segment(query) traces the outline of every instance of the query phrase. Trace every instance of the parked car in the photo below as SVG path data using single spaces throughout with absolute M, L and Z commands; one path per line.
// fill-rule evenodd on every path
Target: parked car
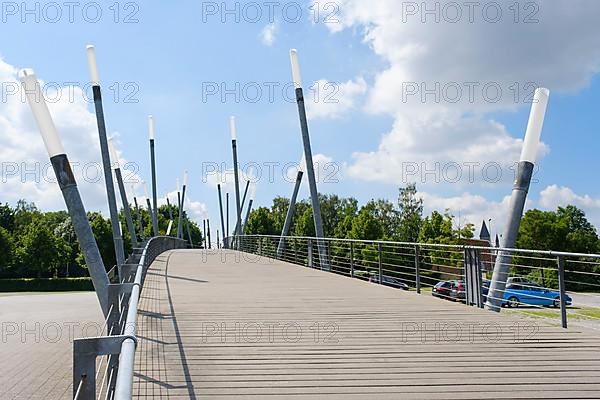
M 534 282 L 522 282 L 520 283 L 515 283 L 507 284 L 504 294 L 504 300 L 503 305 L 512 308 L 522 305 L 551 306 L 558 308 L 560 307 L 560 294 L 559 292 L 547 289 Z M 566 305 L 570 305 L 572 302 L 571 296 L 565 295 L 565 301 Z
M 385 275 L 382 277 L 383 285 L 392 287 L 404 290 L 409 290 L 409 286 L 400 280 L 394 277 L 386 276 Z M 379 283 L 379 276 L 375 275 L 376 276 L 372 276 L 369 280 L 370 282 Z
M 459 280 L 450 280 L 448 281 L 443 281 L 439 282 L 433 287 L 432 292 L 432 296 L 442 298 L 455 301 L 465 301 L 465 289 L 464 282 Z
M 514 284 L 519 284 L 524 287 L 543 288 L 542 286 L 537 283 L 527 279 L 523 277 L 508 277 L 506 285 L 507 286 Z M 489 290 L 490 284 L 490 280 L 482 280 L 482 292 L 483 302 L 487 301 L 487 297 Z

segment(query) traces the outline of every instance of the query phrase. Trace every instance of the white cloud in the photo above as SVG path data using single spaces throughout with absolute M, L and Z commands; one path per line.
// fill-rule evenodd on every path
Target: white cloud
M 376 73 L 373 86 L 368 90 L 366 108 L 369 112 L 390 115 L 395 119 L 393 128 L 383 136 L 378 148 L 374 151 L 356 153 L 348 172 L 355 177 L 398 184 L 398 163 L 406 160 L 434 168 L 431 162 L 496 162 L 504 166 L 514 163 L 518 158 L 523 130 L 511 133 L 486 115 L 491 112 L 516 110 L 528 107 L 526 100 L 536 86 L 546 86 L 553 92 L 573 93 L 586 87 L 594 74 L 600 71 L 600 37 L 596 17 L 600 11 L 600 3 L 593 0 L 559 0 L 539 3 L 539 10 L 535 16 L 537 23 L 523 23 L 523 19 L 530 14 L 520 2 L 521 12 L 517 24 L 508 3 L 497 2 L 504 10 L 498 23 L 486 22 L 483 13 L 484 4 L 479 3 L 470 22 L 468 9 L 460 2 L 454 2 L 462 8 L 462 19 L 453 24 L 443 13 L 447 3 L 437 1 L 409 2 L 417 7 L 416 16 L 407 11 L 408 2 L 390 0 L 345 0 L 338 2 L 340 23 L 327 25 L 333 34 L 348 28 L 362 35 L 364 42 L 386 65 Z M 424 13 L 425 6 L 429 10 L 440 7 L 440 22 L 434 20 L 436 16 Z M 542 155 L 548 152 L 547 147 L 541 150 Z
M 539 206 L 548 210 L 556 210 L 559 206 L 564 207 L 568 205 L 574 205 L 583 210 L 586 214 L 588 218 L 595 226 L 600 227 L 600 199 L 594 198 L 587 194 L 581 195 L 574 192 L 571 188 L 557 185 L 550 185 L 540 192 Z
M 204 219 L 208 219 L 209 217 L 208 209 L 206 204 L 198 201 L 186 200 L 186 210 L 189 215 L 191 219 L 199 223 Z
M 269 47 L 273 45 L 276 39 L 276 35 L 279 30 L 279 24 L 277 20 L 265 26 L 261 31 L 260 35 L 261 42 L 265 45 Z
M 476 234 L 478 234 L 482 221 L 486 221 L 486 225 L 489 219 L 492 218 L 494 232 L 504 225 L 503 217 L 507 215 L 510 196 L 506 196 L 500 202 L 491 201 L 482 196 L 472 194 L 467 192 L 457 196 L 445 197 L 425 192 L 422 192 L 418 195 L 423 198 L 426 215 L 430 214 L 434 210 L 441 212 L 447 211 L 455 217 L 455 223 L 458 223 L 458 218 L 460 215 L 460 223 L 462 227 L 471 222 L 476 228 Z
M 514 163 L 519 157 L 523 140 L 511 137 L 504 126 L 494 121 L 476 117 L 463 117 L 447 114 L 433 121 L 429 119 L 421 120 L 402 115 L 397 116 L 391 131 L 383 136 L 377 150 L 370 152 L 357 152 L 353 154 L 353 163 L 347 166 L 348 175 L 361 180 L 385 183 L 392 182 L 396 184 L 416 182 L 421 186 L 451 185 L 459 189 L 468 184 L 477 183 L 488 186 L 503 182 L 511 182 L 514 178 Z M 540 156 L 545 154 L 550 150 L 543 143 L 539 151 Z
M 207 172 L 203 180 L 209 187 L 216 188 L 220 183 L 223 196 L 227 192 L 233 193 L 235 190 L 235 181 L 234 168 L 220 171 L 218 170 Z M 268 171 L 261 171 L 263 172 L 256 171 L 256 165 L 250 165 L 246 170 L 240 169 L 238 173 L 240 184 L 241 196 L 245 188 L 246 182 L 249 180 L 254 182 L 255 181 L 268 178 Z
M 361 76 L 355 80 L 350 80 L 338 84 L 324 79 L 319 80 L 314 83 L 307 95 L 306 94 L 307 115 L 309 119 L 337 119 L 357 107 L 357 101 L 367 92 L 367 83 Z
M 334 185 L 338 183 L 340 179 L 340 169 L 338 164 L 334 161 L 332 157 L 322 154 L 313 154 L 313 163 L 316 181 L 319 185 L 318 189 L 321 192 L 328 192 L 324 185 Z M 305 172 L 303 182 L 308 188 L 308 179 L 306 173 L 306 166 L 307 166 L 305 158 L 303 157 L 300 164 L 302 169 Z M 295 181 L 297 170 L 296 168 L 290 168 L 288 171 L 288 180 Z
M 469 223 L 475 225 L 475 238 L 478 238 L 479 233 L 483 220 L 487 224 L 493 239 L 497 233 L 501 239 L 504 229 L 509 208 L 510 195 L 505 196 L 499 201 L 490 200 L 482 196 L 473 194 L 466 192 L 459 195 L 446 197 L 425 192 L 419 192 L 419 196 L 424 200 L 425 215 L 429 215 L 434 210 L 441 212 L 447 211 L 454 216 L 454 223 L 455 229 L 459 224 L 463 227 Z M 535 202 L 528 199 L 525 206 L 525 210 L 535 207 Z

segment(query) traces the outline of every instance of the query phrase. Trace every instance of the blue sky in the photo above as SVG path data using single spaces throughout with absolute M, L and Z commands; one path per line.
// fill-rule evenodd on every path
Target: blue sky
M 265 7 L 256 23 L 239 2 L 239 23 L 229 14 L 224 23 L 220 15 L 203 15 L 203 9 L 221 2 L 165 1 L 126 3 L 98 2 L 103 16 L 97 24 L 86 21 L 81 11 L 89 2 L 79 3 L 71 23 L 64 6 L 63 15 L 56 24 L 49 21 L 40 4 L 38 24 L 33 13 L 23 23 L 20 4 L 16 15 L 4 8 L 0 25 L 0 56 L 4 64 L 17 69 L 30 66 L 44 82 L 89 82 L 85 46 L 96 45 L 108 130 L 117 134 L 122 159 L 138 164 L 141 179 L 148 179 L 147 114 L 153 114 L 156 125 L 159 194 L 174 191 L 176 177 L 190 170 L 189 196 L 198 221 L 208 214 L 215 225 L 219 215 L 214 179 L 206 181 L 202 174 L 209 164 L 226 162 L 231 169 L 228 115 L 237 115 L 240 162 L 297 162 L 302 146 L 295 103 L 287 101 L 281 88 L 290 82 L 289 48 L 298 48 L 305 90 L 320 79 L 334 84 L 336 105 L 323 100 L 308 106 L 313 152 L 338 166 L 337 183 L 321 184 L 321 192 L 357 197 L 362 203 L 372 198 L 396 198 L 397 188 L 404 184 L 396 172 L 398 160 L 423 165 L 491 161 L 503 167 L 503 179 L 490 185 L 478 178 L 473 182 L 436 182 L 434 178 L 414 178 L 424 195 L 427 208 L 447 208 L 478 225 L 483 218 L 497 219 L 501 227 L 505 198 L 511 191 L 510 171 L 504 167 L 517 161 L 530 106 L 520 99 L 512 102 L 511 82 L 519 82 L 522 97 L 533 90 L 524 84 L 534 80 L 552 91 L 542 138 L 547 150 L 540 157 L 537 181 L 532 187 L 529 207 L 552 208 L 572 202 L 585 209 L 595 223 L 600 224 L 600 189 L 596 185 L 594 164 L 598 142 L 597 104 L 600 96 L 600 31 L 591 17 L 598 7 L 594 1 L 539 1 L 538 24 L 515 23 L 505 9 L 505 19 L 495 24 L 485 22 L 440 23 L 409 19 L 419 17 L 403 14 L 398 2 L 337 1 L 334 8 L 321 11 L 318 23 L 308 1 L 278 3 L 272 22 Z M 402 101 L 402 82 L 497 82 L 505 91 L 499 102 Z M 68 103 L 55 112 L 71 159 L 94 158 L 93 106 L 87 104 L 88 115 L 70 115 Z M 44 208 L 61 208 L 58 191 L 48 188 L 55 200 L 48 201 L 42 182 L 4 184 L 3 201 L 13 202 L 25 193 Z M 273 182 L 258 181 L 256 205 L 269 205 L 275 195 L 290 195 L 292 184 L 283 179 L 280 165 Z M 239 85 L 261 86 L 262 96 L 255 104 L 248 96 L 238 102 L 229 94 L 223 102 L 218 93 L 203 99 L 203 90 L 214 84 L 232 89 Z M 5 129 L 0 141 L 16 149 L 3 155 L 4 159 L 30 162 L 44 153 L 29 149 L 36 137 L 21 143 L 12 143 Z M 88 209 L 103 209 L 100 183 L 83 191 Z M 303 14 L 299 22 L 285 21 L 299 5 Z M 323 23 L 324 11 L 333 12 L 338 22 Z M 273 100 L 268 98 L 268 85 L 278 84 Z M 80 143 L 76 127 L 86 132 Z M 123 22 L 128 14 L 138 22 Z M 9 106 L 0 109 L 2 115 L 10 112 Z M 119 87 L 119 99 L 110 87 Z M 115 22 L 114 3 L 120 10 Z

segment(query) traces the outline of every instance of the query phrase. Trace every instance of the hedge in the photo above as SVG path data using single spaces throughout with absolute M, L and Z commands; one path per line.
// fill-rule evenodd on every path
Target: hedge
M 89 291 L 94 289 L 90 278 L 86 277 L 84 278 L 41 278 L 29 279 L 25 278 L 17 279 L 0 279 L 0 292 L 47 292 L 70 291 Z

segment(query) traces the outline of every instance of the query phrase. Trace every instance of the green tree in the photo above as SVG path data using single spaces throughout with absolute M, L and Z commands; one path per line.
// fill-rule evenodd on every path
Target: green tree
M 13 231 L 15 227 L 15 211 L 11 208 L 9 204 L 0 204 L 0 227 L 5 228 L 9 233 Z
M 302 236 L 313 237 L 315 236 L 315 232 L 313 216 L 312 207 L 305 202 L 300 202 L 297 207 L 296 214 L 295 222 L 292 230 L 294 236 Z
M 370 240 L 378 240 L 382 238 L 383 232 L 383 228 L 381 223 L 377 216 L 377 207 L 375 201 L 371 201 L 362 207 L 357 216 L 353 220 L 352 227 L 349 233 L 348 237 L 353 239 Z
M 516 243 L 517 248 L 548 250 L 583 253 L 594 253 L 598 251 L 598 238 L 595 228 L 587 219 L 583 211 L 574 206 L 570 205 L 566 207 L 560 207 L 555 211 L 528 210 L 522 218 Z M 538 282 L 547 287 L 557 288 L 556 262 L 545 257 L 529 257 L 515 256 L 511 268 L 511 275 L 526 276 Z M 568 290 L 588 290 L 595 289 L 600 285 L 600 281 L 595 273 L 600 271 L 595 260 L 580 259 L 579 261 L 589 261 L 577 264 L 577 268 L 568 268 L 565 274 Z
M 49 276 L 56 276 L 58 267 L 62 257 L 65 255 L 65 242 L 60 238 L 55 236 L 46 225 L 40 219 L 30 225 L 28 231 L 22 238 L 20 245 L 17 249 L 17 253 L 21 266 L 25 271 L 32 272 L 38 277 Z
M 14 258 L 14 244 L 13 239 L 9 231 L 4 228 L 5 227 L 0 227 L 0 276 L 10 276 L 11 272 L 10 270 L 13 266 Z
M 116 259 L 112 231 L 112 227 L 110 221 L 97 212 L 88 213 L 88 219 L 101 255 L 106 268 L 109 269 L 116 265 Z M 77 260 L 81 266 L 85 266 L 85 262 L 81 253 Z
M 422 218 L 423 210 L 423 199 L 418 197 L 417 194 L 416 184 L 408 184 L 405 188 L 399 188 L 399 196 L 398 201 L 399 211 L 398 232 L 393 232 L 395 237 L 400 241 L 409 242 L 416 242 L 419 238 L 423 222 Z
M 248 221 L 246 229 L 246 234 L 251 235 L 251 234 L 266 235 L 272 235 L 281 234 L 276 232 L 274 222 L 271 216 L 271 213 L 269 209 L 265 207 L 260 207 L 253 210 L 250 215 Z
M 278 233 L 282 231 L 285 220 L 290 203 L 290 199 L 283 197 L 275 197 L 273 201 L 270 212 L 273 225 L 273 230 Z

